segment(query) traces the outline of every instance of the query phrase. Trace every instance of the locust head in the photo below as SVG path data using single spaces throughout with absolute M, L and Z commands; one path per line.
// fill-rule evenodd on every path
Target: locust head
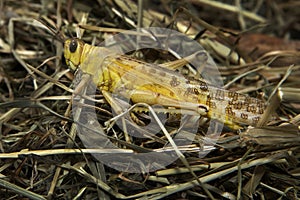
M 64 56 L 67 64 L 72 70 L 76 70 L 77 68 L 81 63 L 81 58 L 85 43 L 79 39 L 75 38 L 70 38 L 72 39 L 67 39 L 64 43 Z

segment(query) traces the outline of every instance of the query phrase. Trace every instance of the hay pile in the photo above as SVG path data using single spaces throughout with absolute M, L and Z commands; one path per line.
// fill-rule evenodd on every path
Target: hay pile
M 260 1 L 254 2 L 226 1 L 137 1 L 106 0 L 89 1 L 0 1 L 0 194 L 0 199 L 198 199 L 299 199 L 300 153 L 299 149 L 300 139 L 299 126 L 300 114 L 299 78 L 300 73 L 299 46 L 299 2 L 295 0 L 287 1 Z M 226 89 L 237 91 L 268 102 L 267 112 L 258 127 L 245 127 L 237 131 L 224 128 L 214 146 L 206 146 L 208 123 L 201 123 L 197 128 L 194 141 L 190 145 L 176 148 L 185 151 L 184 156 L 162 169 L 153 172 L 133 173 L 122 172 L 104 165 L 89 153 L 101 153 L 101 149 L 86 149 L 82 140 L 78 137 L 73 118 L 71 105 L 74 75 L 65 64 L 63 56 L 63 45 L 49 29 L 56 29 L 57 35 L 76 36 L 76 27 L 80 27 L 82 39 L 87 43 L 99 44 L 106 39 L 124 30 L 150 26 L 162 27 L 180 31 L 201 44 L 216 62 Z M 169 141 L 162 132 L 155 137 L 142 139 L 129 136 L 116 124 L 104 130 L 109 140 L 123 151 L 146 152 L 160 148 Z M 168 52 L 144 50 L 133 54 L 138 55 L 148 62 L 163 62 L 174 60 L 174 55 Z M 113 117 L 112 110 L 99 92 L 96 105 L 99 123 L 104 127 L 106 121 Z M 178 126 L 178 115 L 168 114 L 167 129 Z M 134 114 L 140 122 L 149 122 L 151 116 L 144 112 Z M 204 157 L 199 159 L 199 154 L 209 147 L 210 152 Z M 142 172 L 147 166 L 137 165 Z M 48 25 L 48 28 L 41 24 L 37 19 Z M 268 114 L 273 116 L 269 121 Z

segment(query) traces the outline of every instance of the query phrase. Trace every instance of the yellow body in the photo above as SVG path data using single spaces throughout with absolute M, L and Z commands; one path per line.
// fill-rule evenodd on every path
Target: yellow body
M 143 102 L 151 105 L 158 104 L 165 107 L 173 107 L 193 111 L 203 115 L 203 109 L 206 110 L 205 115 L 210 118 L 219 120 L 234 129 L 240 128 L 240 125 L 256 125 L 264 111 L 265 107 L 264 103 L 258 99 L 252 98 L 242 94 L 207 85 L 205 82 L 195 79 L 191 80 L 186 78 L 172 70 L 153 64 L 146 63 L 129 57 L 124 55 L 118 55 L 103 47 L 97 47 L 89 45 L 78 39 L 74 38 L 65 41 L 64 48 L 64 54 L 68 65 L 74 70 L 79 67 L 83 73 L 87 73 L 93 75 L 93 81 L 101 91 L 105 91 L 120 94 L 135 103 L 139 102 Z

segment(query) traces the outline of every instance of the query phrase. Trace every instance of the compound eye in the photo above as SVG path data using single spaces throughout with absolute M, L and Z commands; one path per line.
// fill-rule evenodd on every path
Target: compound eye
M 69 46 L 69 50 L 72 54 L 73 53 L 76 51 L 78 44 L 76 40 L 74 39 L 72 39 L 70 44 Z

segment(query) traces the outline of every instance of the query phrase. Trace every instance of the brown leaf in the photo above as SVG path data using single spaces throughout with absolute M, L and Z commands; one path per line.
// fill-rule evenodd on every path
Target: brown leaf
M 254 60 L 256 60 L 261 57 L 268 54 L 270 55 L 271 56 L 280 55 L 272 64 L 272 66 L 278 66 L 296 64 L 300 63 L 299 53 L 300 49 L 300 41 L 296 40 L 287 40 L 280 38 L 263 34 L 252 33 L 250 34 L 244 34 L 240 39 L 238 44 L 238 48 L 242 50 L 245 54 L 249 56 Z M 268 53 L 273 52 L 274 54 L 270 54 Z

